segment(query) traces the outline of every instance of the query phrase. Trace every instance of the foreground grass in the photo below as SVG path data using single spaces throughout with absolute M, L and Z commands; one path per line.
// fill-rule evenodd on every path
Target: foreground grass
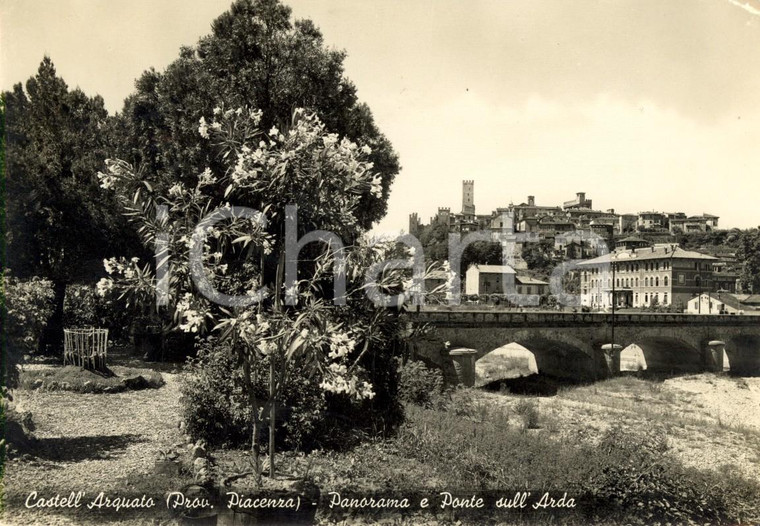
M 666 427 L 658 425 L 628 427 L 613 425 L 598 438 L 557 432 L 561 422 L 554 421 L 552 415 L 540 411 L 533 400 L 517 397 L 509 407 L 483 402 L 479 394 L 464 391 L 436 410 L 407 405 L 407 420 L 395 438 L 366 445 L 344 454 L 319 452 L 285 462 L 297 472 L 314 480 L 325 494 L 330 491 L 420 495 L 448 491 L 461 495 L 474 494 L 509 497 L 522 490 L 530 491 L 533 499 L 545 491 L 557 496 L 566 493 L 574 498 L 576 506 L 571 509 L 508 510 L 491 508 L 477 511 L 458 510 L 443 516 L 430 510 L 410 516 L 382 517 L 403 524 L 456 521 L 468 524 L 498 523 L 509 524 L 723 524 L 756 523 L 760 520 L 760 485 L 730 470 L 702 471 L 684 466 L 669 447 Z M 362 518 L 325 513 L 321 519 L 325 524 Z

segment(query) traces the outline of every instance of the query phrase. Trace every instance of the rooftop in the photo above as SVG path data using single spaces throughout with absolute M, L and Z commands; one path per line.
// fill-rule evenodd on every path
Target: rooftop
M 468 271 L 473 268 L 477 269 L 481 273 L 510 274 L 514 274 L 515 270 L 511 267 L 507 265 L 480 265 L 476 264 L 469 267 Z
M 548 285 L 548 283 L 544 281 L 533 278 L 526 276 L 521 276 L 517 275 L 515 279 L 519 284 L 528 285 Z
M 663 246 L 657 246 L 655 247 L 649 247 L 632 250 L 619 250 L 588 260 L 579 263 L 579 265 L 591 265 L 611 262 L 639 261 L 659 259 L 699 259 L 713 261 L 718 260 L 715 257 L 704 254 L 698 252 L 685 250 L 679 247 L 674 248 Z

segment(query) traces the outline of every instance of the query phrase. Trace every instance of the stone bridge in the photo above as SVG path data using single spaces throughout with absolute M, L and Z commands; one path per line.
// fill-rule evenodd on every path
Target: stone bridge
M 619 372 L 620 351 L 602 350 L 604 345 L 613 343 L 622 347 L 637 346 L 642 350 L 647 370 L 674 373 L 723 369 L 723 357 L 727 356 L 732 374 L 747 375 L 760 375 L 760 316 L 699 315 L 646 313 L 614 315 L 614 343 L 612 314 L 602 313 L 505 312 L 491 311 L 422 311 L 411 313 L 412 323 L 428 325 L 431 329 L 426 338 L 416 344 L 415 353 L 426 361 L 435 363 L 445 369 L 451 361 L 444 342 L 449 342 L 449 349 L 468 348 L 477 350 L 477 360 L 495 349 L 510 343 L 517 343 L 532 353 L 539 372 L 558 377 L 578 379 L 595 379 Z

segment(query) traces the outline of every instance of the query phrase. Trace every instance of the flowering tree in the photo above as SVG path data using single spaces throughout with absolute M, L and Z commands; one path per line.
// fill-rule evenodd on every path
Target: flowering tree
M 208 168 L 198 174 L 193 188 L 177 183 L 164 195 L 158 195 L 139 169 L 119 160 L 110 160 L 100 178 L 103 188 L 115 191 L 146 244 L 156 248 L 156 269 L 136 259 L 105 260 L 106 270 L 112 275 L 97 285 L 102 292 L 116 291 L 136 303 L 159 301 L 179 330 L 201 334 L 213 330 L 232 344 L 241 361 L 253 420 L 252 447 L 257 477 L 260 481 L 259 432 L 269 413 L 270 459 L 273 463 L 273 407 L 295 361 L 313 372 L 324 391 L 340 393 L 359 399 L 373 397 L 375 393 L 359 363 L 362 357 L 386 337 L 393 312 L 375 308 L 365 292 L 369 287 L 377 294 L 402 294 L 409 280 L 403 268 L 379 264 L 395 244 L 343 248 L 334 237 L 326 236 L 320 249 L 308 251 L 309 277 L 285 282 L 287 223 L 297 213 L 298 233 L 320 228 L 344 239 L 353 239 L 362 232 L 356 217 L 359 205 L 367 195 L 380 196 L 380 181 L 367 157 L 372 151 L 328 132 L 316 116 L 296 109 L 289 130 L 260 131 L 261 111 L 215 109 L 208 119 L 201 117 L 197 133 L 215 147 L 225 169 L 219 174 Z M 255 393 L 257 363 L 264 361 L 270 365 L 269 397 L 259 401 Z M 327 284 L 336 271 L 345 278 L 345 288 L 335 287 L 335 306 Z M 277 271 L 273 281 L 264 274 L 266 259 L 275 258 Z M 375 265 L 379 270 L 372 284 L 364 280 L 365 270 Z

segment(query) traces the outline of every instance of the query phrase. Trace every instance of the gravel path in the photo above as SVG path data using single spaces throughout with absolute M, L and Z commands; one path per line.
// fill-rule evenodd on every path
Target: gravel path
M 30 458 L 14 459 L 7 463 L 4 483 L 7 506 L 1 523 L 11 525 L 43 524 L 48 525 L 88 524 L 90 519 L 72 519 L 70 515 L 59 515 L 50 510 L 43 512 L 25 509 L 22 503 L 32 490 L 44 496 L 67 495 L 72 491 L 85 491 L 87 501 L 101 492 L 123 494 L 126 486 L 152 473 L 160 449 L 167 449 L 180 440 L 180 433 L 177 427 L 179 416 L 179 383 L 177 374 L 162 373 L 166 383 L 162 388 L 111 394 L 82 394 L 70 392 L 19 391 L 15 394 L 17 411 L 31 411 L 36 428 L 34 434 L 42 447 Z M 152 519 L 119 522 L 129 524 L 156 524 Z

